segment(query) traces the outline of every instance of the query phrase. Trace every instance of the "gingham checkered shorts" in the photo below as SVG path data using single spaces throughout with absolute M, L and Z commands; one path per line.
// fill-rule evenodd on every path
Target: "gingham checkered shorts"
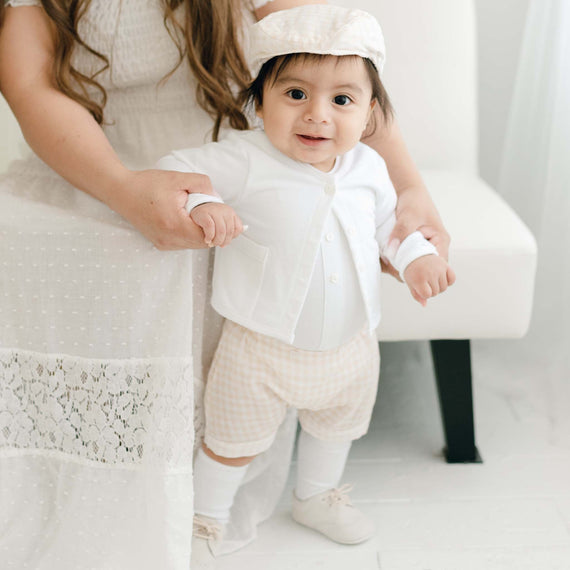
M 347 441 L 357 439 L 367 432 L 376 396 L 380 361 L 377 338 L 367 331 L 357 335 L 347 343 L 336 349 L 321 352 L 301 350 L 276 339 L 249 330 L 231 321 L 226 321 L 207 381 L 205 395 L 205 443 L 216 454 L 225 457 L 254 456 L 269 448 L 289 406 L 297 408 L 300 422 L 304 430 L 319 439 L 333 441 Z

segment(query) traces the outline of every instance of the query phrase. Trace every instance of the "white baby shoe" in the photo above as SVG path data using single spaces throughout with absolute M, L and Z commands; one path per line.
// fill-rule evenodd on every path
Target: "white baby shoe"
M 214 519 L 198 515 L 195 515 L 193 521 L 193 531 L 190 570 L 215 570 L 216 566 L 216 559 L 215 554 L 217 547 L 222 539 L 222 526 Z
M 299 500 L 293 492 L 292 518 L 298 523 L 318 531 L 334 541 L 344 544 L 358 544 L 371 538 L 375 533 L 375 527 L 371 519 L 351 504 L 348 492 L 352 489 L 352 485 L 344 485 L 340 488 L 329 490 L 304 500 Z

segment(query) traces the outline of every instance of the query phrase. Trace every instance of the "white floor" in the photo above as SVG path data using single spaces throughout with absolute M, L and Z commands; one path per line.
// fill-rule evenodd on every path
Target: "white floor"
M 354 483 L 353 502 L 375 518 L 378 530 L 376 539 L 355 547 L 341 546 L 295 524 L 288 515 L 288 500 L 292 487 L 291 480 L 276 514 L 259 528 L 259 539 L 239 552 L 219 559 L 219 570 L 531 570 L 570 570 L 570 378 L 547 374 L 516 361 L 512 355 L 513 343 L 473 343 L 473 363 L 477 441 L 484 463 L 477 465 L 446 465 L 441 456 L 443 438 L 428 343 L 384 344 L 380 391 L 369 435 L 354 444 L 343 481 Z

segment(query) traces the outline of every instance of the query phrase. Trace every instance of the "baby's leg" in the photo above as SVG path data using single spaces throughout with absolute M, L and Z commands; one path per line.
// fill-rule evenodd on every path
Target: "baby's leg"
M 356 336 L 345 345 L 327 353 L 322 352 L 321 375 L 314 374 L 307 378 L 307 384 L 316 386 L 309 394 L 312 398 L 298 413 L 302 429 L 298 444 L 298 472 L 296 494 L 298 498 L 304 500 L 321 492 L 337 487 L 340 482 L 352 441 L 362 436 L 367 432 L 376 397 L 379 372 L 379 353 L 377 339 L 368 332 Z
M 343 473 L 352 441 L 340 442 L 334 442 L 319 440 L 302 429 L 297 446 L 297 478 L 295 492 L 296 497 L 302 501 L 320 493 L 338 487 Z
M 347 493 L 352 488 L 348 485 L 338 488 L 343 473 L 351 442 L 335 442 L 320 440 L 302 430 L 298 445 L 298 460 L 297 483 L 293 498 L 292 516 L 298 523 L 320 532 L 332 540 L 345 544 L 357 544 L 371 538 L 375 532 L 374 523 L 368 516 L 353 506 Z
M 194 466 L 194 523 L 191 566 L 192 570 L 215 570 L 216 564 L 215 556 L 219 548 L 222 539 L 224 526 L 229 522 L 231 509 L 236 494 L 246 474 L 249 464 L 255 456 L 228 458 L 218 456 L 204 445 L 198 451 Z
M 265 383 L 271 379 L 271 369 L 264 362 L 267 353 L 258 347 L 257 334 L 227 320 L 212 364 L 206 385 L 205 398 L 205 446 L 198 451 L 194 468 L 194 538 L 192 542 L 192 570 L 210 570 L 215 568 L 215 553 L 219 551 L 224 526 L 229 522 L 231 508 L 238 490 L 244 479 L 250 462 L 258 455 L 269 448 L 286 413 L 287 405 L 270 389 L 265 388 Z
M 215 520 L 223 526 L 229 522 L 231 508 L 236 494 L 245 476 L 249 464 L 255 456 L 235 458 L 226 458 L 215 454 L 204 445 L 198 452 L 194 467 L 194 510 L 195 514 Z
M 215 570 L 216 566 L 215 556 L 220 546 L 225 525 L 229 522 L 231 508 L 236 494 L 248 469 L 249 464 L 253 457 L 241 458 L 230 460 L 216 455 L 204 446 L 198 451 L 194 466 L 194 524 L 192 546 L 191 569 L 196 570 Z
M 352 505 L 348 496 L 349 485 L 338 488 L 352 441 L 364 435 L 368 428 L 376 395 L 379 370 L 378 344 L 374 336 L 364 332 L 342 347 L 323 355 L 329 366 L 322 366 L 326 376 L 313 379 L 316 387 L 326 386 L 327 390 L 315 390 L 318 399 L 311 407 L 311 403 L 299 411 L 299 419 L 303 428 L 298 445 L 298 464 L 297 485 L 293 500 L 293 517 L 297 522 L 322 533 L 329 538 L 340 543 L 355 544 L 371 538 L 375 531 L 373 522 L 363 513 Z

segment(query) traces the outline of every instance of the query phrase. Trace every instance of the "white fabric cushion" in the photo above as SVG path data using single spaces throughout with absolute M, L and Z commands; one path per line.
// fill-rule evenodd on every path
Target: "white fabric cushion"
M 450 262 L 457 275 L 457 282 L 443 294 L 429 301 L 427 308 L 422 308 L 411 296 L 407 287 L 388 275 L 383 275 L 382 321 L 378 330 L 380 340 L 504 338 L 522 336 L 528 328 L 532 304 L 537 249 L 534 237 L 510 207 L 482 180 L 470 174 L 447 171 L 423 171 L 422 175 L 452 237 Z

